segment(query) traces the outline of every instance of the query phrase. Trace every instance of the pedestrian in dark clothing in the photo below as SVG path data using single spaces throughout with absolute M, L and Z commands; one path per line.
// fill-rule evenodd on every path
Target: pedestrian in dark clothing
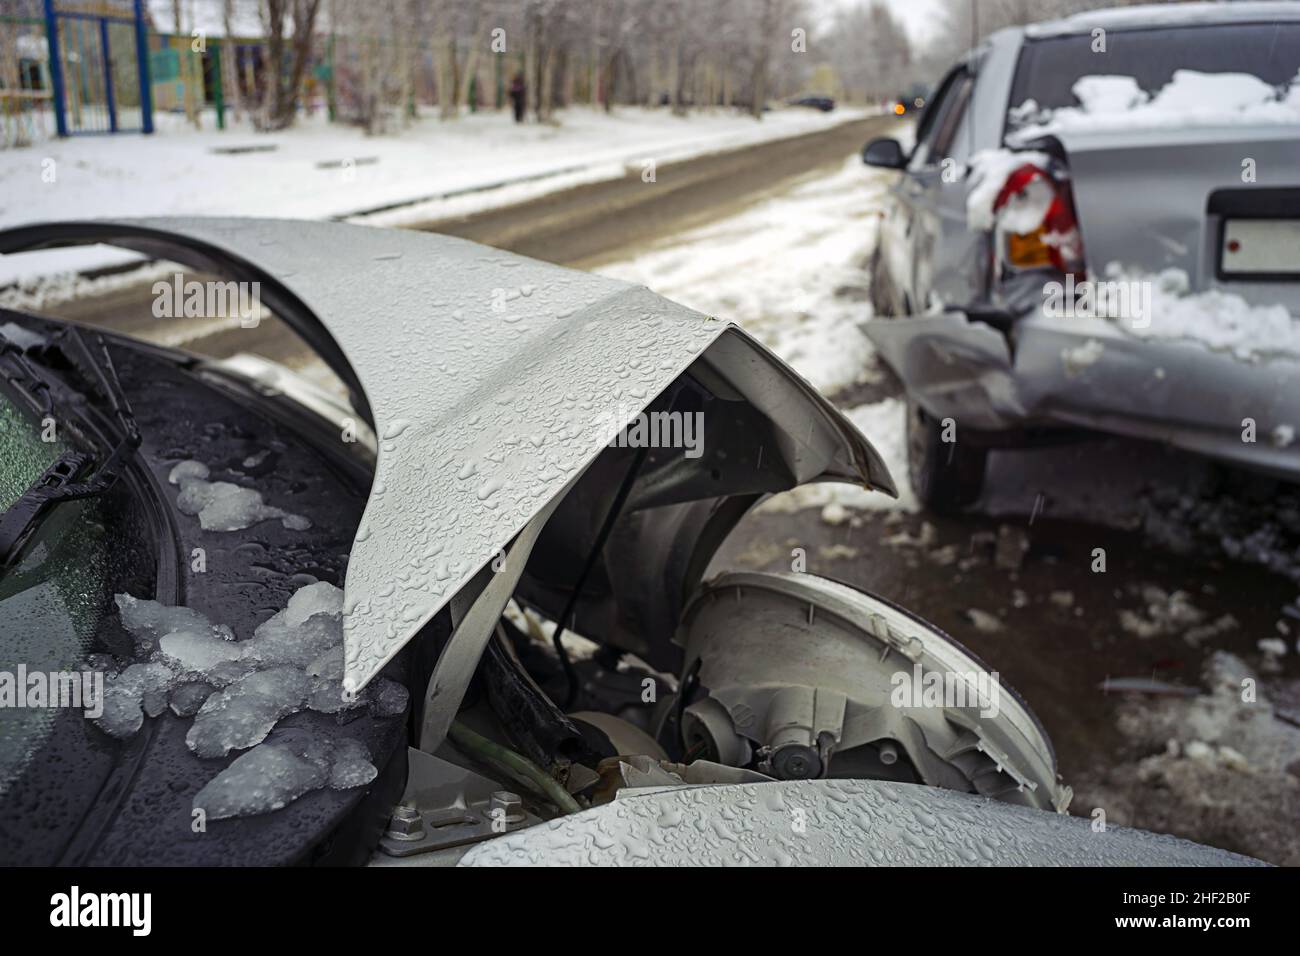
M 515 73 L 509 88 L 509 95 L 513 106 L 514 116 L 516 123 L 523 123 L 526 106 L 526 84 L 522 73 Z

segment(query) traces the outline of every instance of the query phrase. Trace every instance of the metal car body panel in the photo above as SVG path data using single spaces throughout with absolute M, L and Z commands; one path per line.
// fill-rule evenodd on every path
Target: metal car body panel
M 956 791 L 886 781 L 821 779 L 817 780 L 671 788 L 623 789 L 611 803 L 477 844 L 459 859 L 462 866 L 542 865 L 659 866 L 795 865 L 811 866 L 1259 866 L 1257 860 L 1164 835 L 1116 826 L 1097 834 L 1090 820 L 1017 806 Z
M 1161 441 L 1284 476 L 1300 476 L 1300 454 L 1266 441 L 1242 442 L 1243 419 L 1254 419 L 1261 434 L 1300 422 L 1300 402 L 1294 395 L 1296 359 L 1268 354 L 1247 362 L 1194 341 L 1135 336 L 1105 321 L 1044 315 L 1045 283 L 1061 276 L 1040 270 L 993 275 L 993 234 L 969 228 L 965 207 L 970 177 L 946 183 L 935 175 L 936 158 L 920 146 L 903 172 L 883 224 L 875 274 L 889 318 L 861 326 L 927 413 L 983 431 L 1010 431 L 1045 426 L 1074 426 Z M 1217 275 L 1224 205 L 1250 216 L 1295 216 L 1300 195 L 1299 132 L 1283 125 L 1236 123 L 1226 126 L 1008 133 L 1004 144 L 1016 149 L 1043 149 L 1066 158 L 1090 279 L 1104 279 L 1113 264 L 1127 276 L 1183 269 L 1192 292 L 1223 291 L 1261 308 L 1280 305 L 1300 315 L 1300 282 Z M 1300 21 L 1300 5 L 1246 2 L 1227 4 L 1192 3 L 1084 12 L 1061 20 L 997 31 L 963 62 L 977 68 L 972 96 L 949 153 L 960 165 L 975 151 L 1002 147 L 1014 78 L 1024 45 L 1045 38 L 1126 30 Z M 1071 368 L 1062 355 L 1095 340 L 1105 347 L 1100 359 L 1085 369 Z M 1251 157 L 1256 178 L 1248 184 L 1242 180 L 1242 157 Z M 943 109 L 936 95 L 926 110 Z
M 626 424 L 691 367 L 711 382 L 708 389 L 752 410 L 770 429 L 762 492 L 817 480 L 848 481 L 894 494 L 887 468 L 869 443 L 813 388 L 744 331 L 628 284 L 550 265 L 450 237 L 332 223 L 202 218 L 42 224 L 0 232 L 0 253 L 101 241 L 261 285 L 261 301 L 307 339 L 353 391 L 353 405 L 379 438 L 375 480 L 349 559 L 345 593 L 345 686 L 360 689 L 549 503 L 572 486 Z M 730 495 L 753 491 L 753 476 L 724 481 L 720 466 L 706 457 L 667 470 L 677 488 L 660 489 L 660 500 L 687 509 L 700 499 L 715 512 Z M 655 572 L 670 556 L 639 553 L 637 592 L 656 594 Z M 664 546 L 699 556 L 682 545 L 701 536 L 698 526 L 685 528 Z
M 1252 364 L 1192 341 L 1139 339 L 1113 322 L 1094 318 L 1055 318 L 1038 311 L 1019 319 L 1009 339 L 990 326 L 954 312 L 864 323 L 862 327 L 885 361 L 897 371 L 921 406 L 933 417 L 957 419 L 972 429 L 995 432 L 1034 426 L 1073 426 L 1161 442 L 1284 477 L 1293 477 L 1300 469 L 1296 447 L 1271 443 L 1267 437 L 1276 428 L 1300 421 L 1300 393 L 1293 387 L 1300 375 L 1300 360 L 1278 356 Z M 1085 367 L 1072 366 L 1066 355 L 1089 341 L 1101 345 L 1100 355 Z M 1255 421 L 1260 441 L 1242 441 L 1243 420 Z
M 1113 262 L 1128 272 L 1155 273 L 1170 267 L 1187 272 L 1193 292 L 1219 287 L 1259 306 L 1282 304 L 1300 311 L 1300 282 L 1222 281 L 1216 277 L 1221 220 L 1210 204 L 1211 195 L 1226 201 L 1283 190 L 1300 193 L 1300 131 L 1280 125 L 1232 125 L 1166 129 L 1125 129 L 1053 134 L 1067 157 L 1090 277 L 1101 278 Z M 1242 157 L 1254 159 L 1255 180 L 1248 185 L 1242 182 Z M 1017 145 L 1037 145 L 1013 135 L 1007 141 Z M 1284 215 L 1279 202 L 1271 208 L 1275 215 Z
M 1171 4 L 1151 4 L 1081 12 L 1053 20 L 1032 24 L 1020 29 L 1031 38 L 1091 33 L 1094 29 L 1117 30 L 1218 24 L 1254 21 L 1300 20 L 1300 13 L 1295 4 L 1266 0 L 1236 0 L 1232 3 L 1214 2 L 1190 2 Z

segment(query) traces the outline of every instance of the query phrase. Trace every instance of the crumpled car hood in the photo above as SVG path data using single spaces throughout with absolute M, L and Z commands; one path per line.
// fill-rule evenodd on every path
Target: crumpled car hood
M 804 381 L 744 331 L 628 284 L 523 258 L 462 240 L 432 234 L 318 222 L 233 219 L 157 219 L 115 222 L 41 224 L 0 232 L 0 252 L 103 241 L 247 281 L 259 281 L 262 302 L 306 338 L 354 391 L 353 402 L 380 439 L 374 485 L 351 552 L 345 588 L 345 687 L 359 690 L 549 503 L 567 489 L 622 428 L 610 410 L 634 416 L 716 343 L 723 351 L 727 367 L 741 370 L 729 383 L 773 419 L 800 420 L 800 429 L 786 428 L 780 452 L 795 482 L 841 480 L 895 493 L 885 465 L 866 440 Z M 758 374 L 754 395 L 746 394 L 746 366 Z M 773 390 L 773 374 L 787 384 Z

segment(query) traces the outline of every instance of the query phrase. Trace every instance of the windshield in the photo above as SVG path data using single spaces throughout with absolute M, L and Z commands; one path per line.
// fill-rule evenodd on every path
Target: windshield
M 141 509 L 123 481 L 110 493 L 100 498 L 67 502 L 40 526 L 14 567 L 0 575 L 0 668 L 14 680 L 20 675 L 94 670 L 93 652 L 107 649 L 114 628 L 104 627 L 113 594 L 130 581 L 136 588 L 151 587 L 154 556 Z M 0 387 L 0 507 L 8 508 L 68 446 L 55 437 Z M 83 733 L 81 712 L 43 707 L 0 706 L 0 795 L 4 794 L 36 753 L 50 740 L 62 720 L 70 732 Z
M 1300 23 L 1222 25 L 1212 29 L 1193 27 L 1111 32 L 1104 36 L 1104 52 L 1096 49 L 1097 40 L 1090 34 L 1053 37 L 1029 41 L 1022 50 L 1009 104 L 1015 109 L 1032 100 L 1039 108 L 1052 110 L 1081 104 L 1074 88 L 1081 78 L 1095 76 L 1133 77 L 1140 89 L 1151 95 L 1172 82 L 1175 71 L 1187 70 L 1205 73 L 1246 73 L 1273 87 L 1283 87 L 1295 80 L 1300 69 Z

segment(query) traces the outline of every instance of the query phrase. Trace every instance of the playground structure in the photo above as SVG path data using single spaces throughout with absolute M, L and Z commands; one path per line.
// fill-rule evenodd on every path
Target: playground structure
M 177 35 L 152 28 L 145 0 L 27 0 L 15 15 L 0 15 L 0 147 L 23 147 L 56 135 L 60 137 L 131 132 L 152 134 L 158 113 L 182 114 L 196 127 L 209 111 L 219 129 L 225 128 L 228 107 L 259 104 L 262 98 L 269 61 L 266 42 L 261 36 Z M 299 104 L 309 112 L 321 104 L 335 119 L 335 36 L 314 40 L 312 61 L 299 91 Z M 375 43 L 356 38 L 340 38 L 337 46 L 347 65 L 343 72 L 346 99 L 355 106 L 363 99 L 353 82 L 362 64 L 386 64 L 386 52 Z
M 185 35 L 157 29 L 147 0 L 17 0 L 4 8 L 18 13 L 0 15 L 0 148 L 28 146 L 52 137 L 154 132 L 160 115 L 175 114 L 197 128 L 207 121 L 224 130 L 231 110 L 256 117 L 273 74 L 269 46 L 257 22 L 243 24 L 244 35 L 224 36 L 219 21 Z M 364 126 L 370 133 L 382 130 L 389 119 L 415 117 L 418 107 L 446 100 L 456 108 L 502 110 L 511 75 L 526 69 L 523 55 L 480 57 L 468 56 L 469 38 L 453 40 L 453 53 L 426 37 L 403 39 L 367 36 L 362 30 L 343 28 L 321 33 L 312 38 L 309 60 L 295 98 L 299 112 L 326 111 L 329 120 Z M 570 72 L 555 85 L 557 103 L 594 96 L 596 72 L 588 66 Z

